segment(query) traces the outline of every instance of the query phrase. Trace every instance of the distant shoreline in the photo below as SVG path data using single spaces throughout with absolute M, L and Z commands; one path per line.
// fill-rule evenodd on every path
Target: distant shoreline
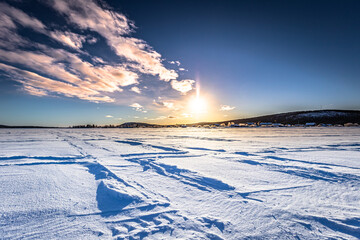
M 91 124 L 79 125 L 64 127 L 42 126 L 18 126 L 0 125 L 0 128 L 22 128 L 26 129 L 41 128 L 57 128 L 55 129 L 64 128 L 160 128 L 183 127 L 209 127 L 213 128 L 218 127 L 275 127 L 318 126 L 354 126 L 360 125 L 360 110 L 336 110 L 330 109 L 328 110 L 324 110 L 302 111 L 282 113 L 255 117 L 223 121 L 215 122 L 203 122 L 188 124 L 154 124 L 138 122 L 128 122 L 116 125 L 113 124 L 109 125 L 99 125 Z

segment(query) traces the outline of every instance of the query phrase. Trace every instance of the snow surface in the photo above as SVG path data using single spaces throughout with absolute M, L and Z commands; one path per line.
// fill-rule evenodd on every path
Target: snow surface
M 360 128 L 271 128 L 209 129 L 188 128 L 184 129 L 0 129 L 0 239 L 190 239 L 360 239 Z

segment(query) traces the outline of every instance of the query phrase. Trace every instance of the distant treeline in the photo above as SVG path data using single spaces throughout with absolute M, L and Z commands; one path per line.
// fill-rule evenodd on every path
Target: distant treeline
M 36 126 L 12 126 L 4 125 L 0 125 L 0 128 L 55 128 L 57 127 L 52 127 Z
M 88 124 L 84 125 L 76 125 L 71 127 L 74 128 L 118 128 L 122 126 L 120 125 L 103 125 L 103 126 L 92 124 Z
M 125 123 L 117 125 L 112 124 L 108 125 L 98 125 L 94 124 L 78 125 L 73 126 L 70 128 L 130 128 L 147 127 L 160 127 L 160 125 L 144 123 L 136 122 L 129 122 Z

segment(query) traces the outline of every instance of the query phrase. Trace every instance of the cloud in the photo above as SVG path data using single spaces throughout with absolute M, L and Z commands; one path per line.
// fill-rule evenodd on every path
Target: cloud
M 0 27 L 2 28 L 0 32 L 0 37 L 6 33 L 7 33 L 7 38 L 12 37 L 14 41 L 15 36 L 17 38 L 15 42 L 8 41 L 7 44 L 13 45 L 13 43 L 23 45 L 27 44 L 26 40 L 22 39 L 21 36 L 14 32 L 14 30 L 18 30 L 19 26 L 32 29 L 33 30 L 48 36 L 64 45 L 66 45 L 76 49 L 80 49 L 82 47 L 82 43 L 86 40 L 86 37 L 75 33 L 69 32 L 64 32 L 56 30 L 54 31 L 49 30 L 41 21 L 35 18 L 30 16 L 24 12 L 9 5 L 5 3 L 0 3 Z M 91 38 L 89 41 L 93 41 Z
M 184 68 L 179 68 L 179 71 L 188 71 Z
M 138 103 L 134 103 L 130 105 L 128 105 L 137 111 L 145 113 L 147 112 L 144 108 L 143 106 Z
M 233 106 L 225 105 L 221 105 L 220 111 L 230 111 L 234 109 L 236 108 Z
M 23 89 L 27 92 L 31 94 L 31 95 L 38 96 L 46 96 L 47 94 L 48 93 L 43 90 L 36 88 L 33 87 L 29 85 L 25 85 Z M 1 65 L 0 67 L 1 69 Z
M 86 41 L 86 37 L 81 35 L 69 32 L 65 32 L 55 31 L 50 33 L 50 36 L 54 39 L 65 45 L 72 47 L 70 48 L 78 49 L 82 48 L 82 43 Z
M 136 93 L 141 94 L 141 90 L 137 87 L 135 86 L 130 89 L 130 90 Z
M 55 92 L 62 95 L 70 97 L 77 97 L 85 100 L 97 102 L 113 102 L 114 100 L 107 96 L 101 96 L 97 90 L 91 89 L 86 89 L 72 85 L 72 84 L 54 80 L 50 78 L 44 77 L 36 73 L 30 71 L 24 70 L 0 63 L 0 69 L 10 74 L 12 78 L 14 78 L 18 81 L 24 85 L 24 90 L 31 94 L 38 96 L 43 96 L 47 95 L 49 91 L 51 92 Z
M 13 7 L 12 7 L 5 3 L 0 3 L 0 47 L 8 49 L 14 49 L 18 46 L 28 46 L 28 41 L 24 39 L 15 31 L 20 27 L 25 27 L 30 28 L 38 32 L 45 32 L 45 25 L 40 21 L 35 18 L 31 17 L 22 11 Z
M 128 20 L 124 15 L 110 10 L 102 8 L 92 1 L 52 0 L 50 5 L 58 12 L 66 17 L 69 22 L 78 26 L 79 28 L 94 31 L 103 36 L 106 40 L 110 47 L 112 47 L 117 55 L 126 58 L 128 61 L 135 62 L 130 66 L 145 74 L 158 75 L 161 80 L 168 81 L 178 78 L 178 74 L 174 70 L 170 70 L 164 67 L 162 63 L 161 55 L 157 52 L 143 40 L 135 38 L 128 37 L 135 27 L 132 21 Z
M 0 60 L 8 63 L 2 65 L 1 70 L 6 72 L 9 77 L 14 80 L 22 83 L 25 91 L 31 95 L 40 96 L 59 94 L 67 96 L 76 97 L 85 100 L 99 102 L 113 102 L 114 99 L 104 94 L 116 91 L 122 92 L 121 87 L 136 84 L 138 78 L 138 74 L 126 68 L 123 64 L 113 65 L 104 65 L 96 66 L 82 59 L 76 54 L 67 51 L 63 49 L 55 49 L 40 43 L 33 42 L 21 36 L 17 33 L 18 26 L 29 27 L 73 48 L 81 48 L 82 44 L 85 40 L 85 37 L 71 32 L 49 31 L 42 22 L 30 16 L 25 13 L 6 4 L 0 3 L 0 16 L 1 20 L 0 23 L 5 25 L 0 30 Z M 19 46 L 34 47 L 32 51 L 23 50 Z M 17 67 L 11 67 L 10 64 L 27 68 L 23 71 Z
M 87 37 L 87 41 L 89 44 L 93 44 L 97 42 L 99 40 L 97 38 L 93 37 L 89 37 L 88 39 Z
M 175 65 L 179 66 L 181 65 L 180 61 L 169 61 L 170 64 L 177 64 Z
M 0 22 L 3 27 L 7 26 L 11 28 L 16 28 L 15 23 L 20 25 L 24 27 L 28 27 L 40 32 L 44 32 L 45 28 L 45 25 L 40 21 L 35 18 L 31 17 L 22 11 L 11 6 L 5 3 L 0 3 L 0 12 L 1 20 Z
M 111 115 L 107 115 L 104 117 L 109 118 L 113 118 L 113 116 Z
M 192 90 L 193 89 L 192 85 L 196 82 L 194 80 L 186 79 L 188 80 L 183 80 L 179 81 L 175 80 L 172 80 L 171 83 L 172 88 L 182 93 L 182 94 L 186 94 L 187 92 Z
M 84 61 L 74 54 L 61 50 L 44 47 L 41 51 L 30 52 L 19 50 L 9 51 L 0 49 L 0 60 L 16 64 L 20 64 L 39 73 L 37 75 L 43 74 L 51 77 L 52 82 L 59 80 L 57 85 L 64 85 L 61 83 L 67 83 L 72 85 L 72 92 L 68 92 L 65 96 L 71 96 L 90 101 L 101 101 L 101 99 L 107 102 L 115 100 L 103 94 L 107 92 L 122 91 L 121 87 L 131 85 L 137 83 L 138 74 L 127 70 L 121 66 L 96 66 Z M 32 82 L 33 86 L 46 92 L 51 93 L 62 93 L 66 92 L 61 87 L 55 88 L 49 85 L 42 84 L 41 82 Z M 26 71 L 18 71 L 16 76 L 11 77 L 15 80 L 21 82 L 25 85 L 31 84 L 26 82 L 22 81 L 22 74 L 28 75 Z M 93 96 L 90 98 L 83 97 L 90 91 Z M 3 70 L 9 70 L 12 68 L 3 68 Z M 32 94 L 33 90 L 28 92 Z
M 139 94 L 144 94 L 138 86 L 131 86 L 136 84 L 145 89 L 143 74 L 151 75 L 171 86 L 183 95 L 192 89 L 193 80 L 187 80 L 177 81 L 178 75 L 175 70 L 164 67 L 162 56 L 143 40 L 130 36 L 136 28 L 133 22 L 124 15 L 113 10 L 104 3 L 99 4 L 94 1 L 46 0 L 46 4 L 66 20 L 67 25 L 59 26 L 50 21 L 44 22 L 25 12 L 6 3 L 0 3 L 0 59 L 1 63 L 0 70 L 13 80 L 22 84 L 22 88 L 26 93 L 36 96 L 61 96 L 72 97 L 94 102 L 117 102 L 122 95 L 126 96 L 127 91 L 123 93 L 123 88 L 130 85 L 130 90 Z M 112 62 L 91 54 L 87 46 L 98 42 L 100 44 L 107 44 L 110 48 L 119 58 Z M 34 39 L 34 33 L 22 37 L 24 27 L 43 36 L 41 42 L 37 42 L 38 38 Z M 176 105 L 169 103 L 163 103 L 167 109 L 176 109 Z M 148 84 L 150 93 L 155 84 Z M 175 65 L 180 66 L 180 61 L 172 61 Z M 142 100 L 147 96 L 139 96 Z M 36 4 L 42 4 L 41 0 Z M 142 112 L 146 112 L 142 106 Z
M 143 106 L 138 103 L 134 103 L 130 105 L 129 106 L 136 109 L 137 110 L 139 110 L 143 108 Z
M 168 100 L 164 101 L 161 101 L 161 99 L 159 96 L 159 100 L 153 100 L 153 104 L 158 107 L 167 109 L 168 110 L 175 111 L 179 110 L 183 108 L 182 103 L 180 103 L 177 101 Z
M 173 102 L 163 102 L 163 105 L 168 108 L 172 110 L 175 109 L 175 106 Z

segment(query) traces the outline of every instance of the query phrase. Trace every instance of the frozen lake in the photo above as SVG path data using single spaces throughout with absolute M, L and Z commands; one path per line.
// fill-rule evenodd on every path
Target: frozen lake
M 360 239 L 360 128 L 270 128 L 208 129 L 188 128 L 184 129 L 0 129 L 0 239 L 112 239 L 170 239 L 174 238 L 191 239 Z

